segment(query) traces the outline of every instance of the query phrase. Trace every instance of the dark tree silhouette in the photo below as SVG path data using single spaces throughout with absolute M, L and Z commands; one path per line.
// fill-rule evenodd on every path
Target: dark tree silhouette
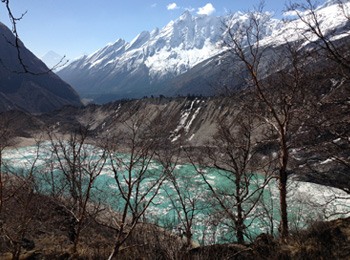
M 1 0 L 7 10 L 11 25 L 12 25 L 12 33 L 13 33 L 15 37 L 15 41 L 13 42 L 9 40 L 6 41 L 17 50 L 17 58 L 22 69 L 22 71 L 14 71 L 7 67 L 5 63 L 0 58 L 0 62 L 3 67 L 10 71 L 15 73 L 20 74 L 26 73 L 34 75 L 41 75 L 57 69 L 67 64 L 68 60 L 64 62 L 63 61 L 65 60 L 66 56 L 62 57 L 60 61 L 55 65 L 47 70 L 42 72 L 35 72 L 25 64 L 22 53 L 22 48 L 23 44 L 21 42 L 18 32 L 17 27 L 17 23 L 23 19 L 27 12 L 27 11 L 23 13 L 18 17 L 14 15 L 10 6 L 10 0 Z

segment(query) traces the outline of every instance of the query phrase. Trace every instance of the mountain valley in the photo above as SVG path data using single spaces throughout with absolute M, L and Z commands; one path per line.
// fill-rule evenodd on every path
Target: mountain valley
M 350 1 L 328 0 L 322 6 L 295 5 L 285 15 L 285 21 L 271 19 L 270 13 L 255 11 L 224 16 L 194 15 L 188 10 L 162 28 L 142 32 L 130 43 L 119 39 L 92 53 L 75 59 L 55 74 L 26 48 L 4 24 L 0 26 L 0 259 L 155 259 L 176 260 L 199 259 L 348 259 L 350 235 L 349 208 L 350 178 Z

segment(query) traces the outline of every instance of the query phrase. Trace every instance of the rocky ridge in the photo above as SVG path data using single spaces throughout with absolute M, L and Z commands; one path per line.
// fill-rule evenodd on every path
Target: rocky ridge
M 12 45 L 16 39 L 12 33 L 4 24 L 0 23 L 0 57 L 1 61 L 0 68 L 0 111 L 15 109 L 19 109 L 31 113 L 39 113 L 51 111 L 65 105 L 70 105 L 81 106 L 80 98 L 75 90 L 55 74 L 49 70 L 46 65 L 27 49 L 21 41 L 19 45 L 20 47 L 21 56 L 25 65 L 31 73 L 24 73 L 23 69 L 18 59 L 17 49 Z

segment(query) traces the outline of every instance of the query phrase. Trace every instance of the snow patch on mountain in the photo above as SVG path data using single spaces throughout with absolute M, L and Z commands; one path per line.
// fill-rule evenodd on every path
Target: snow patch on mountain
M 68 60 L 64 57 L 60 55 L 53 51 L 50 51 L 41 57 L 40 58 L 45 64 L 49 69 L 57 69 L 55 68 L 64 65 L 67 61 Z
M 284 44 L 288 40 L 289 42 L 308 39 L 307 40 L 304 45 L 311 41 L 316 41 L 318 38 L 305 23 L 315 26 L 315 18 L 318 20 L 319 26 L 323 34 L 331 40 L 335 40 L 349 35 L 349 19 L 346 17 L 350 17 L 350 2 L 348 1 L 343 3 L 343 8 L 340 8 L 338 0 L 329 0 L 322 5 L 315 9 L 313 13 L 301 11 L 303 10 L 287 14 L 293 18 L 290 19 L 281 26 L 278 30 L 274 30 L 271 36 L 264 38 L 261 42 L 262 45 L 277 45 Z M 300 15 L 302 19 L 298 19 Z
M 232 30 L 239 36 L 241 31 L 241 42 L 243 47 L 247 40 L 251 43 L 256 40 L 252 30 L 252 39 L 246 39 L 244 35 L 245 31 L 250 25 L 252 13 L 244 13 L 238 12 L 234 14 L 221 17 L 202 15 L 194 16 L 187 10 L 178 19 L 171 21 L 161 29 L 157 28 L 150 32 L 145 31 L 136 36 L 130 43 L 120 39 L 113 43 L 109 43 L 104 47 L 89 55 L 80 57 L 64 68 L 57 74 L 77 89 L 83 97 L 95 98 L 106 93 L 117 94 L 118 98 L 129 97 L 138 97 L 162 92 L 162 88 L 172 79 L 187 72 L 200 63 L 204 61 L 210 64 L 210 58 L 217 57 L 216 64 L 221 64 L 220 55 L 224 54 L 228 47 L 223 44 L 228 28 Z M 279 20 L 270 18 L 270 13 L 254 13 L 260 26 L 259 37 L 260 45 L 278 45 L 283 44 L 287 41 L 295 41 L 313 37 L 303 22 L 298 19 L 285 23 Z M 333 39 L 348 35 L 348 30 L 343 25 L 349 23 L 334 0 L 330 0 L 315 10 L 322 30 L 330 32 L 337 32 Z M 310 14 L 300 12 L 305 19 L 310 19 Z M 349 3 L 345 3 L 345 10 L 350 10 Z
M 128 43 L 123 40 L 119 39 L 114 43 L 109 43 L 103 48 L 89 55 L 76 60 L 65 69 L 67 70 L 91 70 L 86 74 L 92 74 L 98 71 L 101 73 L 114 74 L 127 72 L 131 73 L 139 68 L 139 66 L 145 65 L 148 70 L 150 82 L 172 78 L 182 74 L 192 68 L 199 63 L 224 51 L 222 44 L 223 35 L 226 25 L 230 21 L 239 24 L 243 18 L 248 21 L 248 17 L 246 17 L 240 13 L 230 16 L 220 17 L 204 15 L 192 16 L 189 11 L 185 11 L 177 20 L 169 22 L 166 26 L 161 29 L 155 28 L 151 33 L 147 31 L 142 32 L 132 41 Z M 264 33 L 270 34 L 272 30 L 265 30 Z M 277 20 L 273 20 L 270 24 L 277 24 Z

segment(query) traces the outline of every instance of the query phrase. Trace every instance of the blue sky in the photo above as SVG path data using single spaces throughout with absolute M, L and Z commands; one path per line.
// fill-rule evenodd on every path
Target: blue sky
M 194 15 L 201 13 L 218 16 L 239 11 L 246 11 L 259 4 L 260 0 L 210 0 L 206 1 L 200 0 L 127 0 L 122 1 L 116 0 L 29 0 L 11 0 L 10 5 L 15 16 L 19 16 L 26 11 L 28 12 L 18 24 L 18 32 L 23 42 L 33 53 L 39 57 L 52 50 L 61 55 L 65 55 L 72 59 L 85 53 L 89 54 L 104 46 L 109 42 L 113 42 L 119 38 L 130 41 L 140 32 L 145 30 L 150 31 L 157 27 L 161 28 L 171 21 L 176 19 L 187 9 Z M 278 19 L 285 5 L 285 0 L 265 0 L 265 10 L 275 12 Z M 0 21 L 9 26 L 10 25 L 5 5 L 0 2 Z

